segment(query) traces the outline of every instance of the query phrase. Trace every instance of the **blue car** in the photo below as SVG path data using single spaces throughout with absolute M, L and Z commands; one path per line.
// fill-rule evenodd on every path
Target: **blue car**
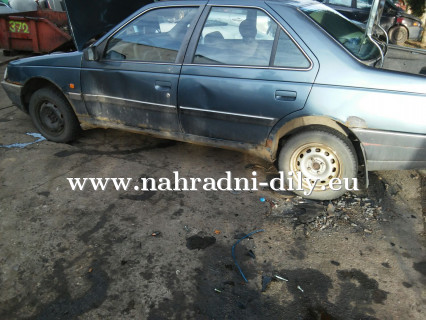
M 99 38 L 100 25 L 111 29 L 106 13 L 93 30 L 82 28 L 82 21 L 70 16 L 77 51 L 22 59 L 9 64 L 2 85 L 15 105 L 29 114 L 35 126 L 47 139 L 57 142 L 68 142 L 76 138 L 81 130 L 100 127 L 122 129 L 163 138 L 246 151 L 273 162 L 284 172 L 301 172 L 307 179 L 302 188 L 307 190 L 309 181 L 318 182 L 309 197 L 322 200 L 337 198 L 346 190 L 334 191 L 329 185 L 333 179 L 356 178 L 359 171 L 426 168 L 426 77 L 385 70 L 374 67 L 381 58 L 377 44 L 365 37 L 363 30 L 332 9 L 315 1 L 210 0 L 159 2 L 148 5 L 137 11 Z

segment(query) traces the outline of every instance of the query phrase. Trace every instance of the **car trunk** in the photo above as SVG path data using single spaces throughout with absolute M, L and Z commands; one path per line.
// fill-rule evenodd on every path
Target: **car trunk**
M 383 69 L 391 70 L 414 74 L 418 74 L 426 76 L 426 50 L 420 49 L 403 47 L 399 46 L 390 45 L 384 61 Z

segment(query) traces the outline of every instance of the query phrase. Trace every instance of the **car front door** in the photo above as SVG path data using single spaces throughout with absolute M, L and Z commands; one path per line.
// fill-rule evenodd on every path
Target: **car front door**
M 179 86 L 178 98 L 180 118 L 183 130 L 187 134 L 207 137 L 217 139 L 255 144 L 264 144 L 269 132 L 278 120 L 295 111 L 303 108 L 318 70 L 318 68 L 284 28 L 262 8 L 215 5 L 211 0 L 203 13 L 201 21 L 196 27 L 183 64 Z
M 201 10 L 199 6 L 152 7 L 122 26 L 101 44 L 105 47 L 101 57 L 96 61 L 83 60 L 81 78 L 83 97 L 91 120 L 100 125 L 113 126 L 126 126 L 170 132 L 180 131 L 177 115 L 177 88 L 183 53 L 190 35 Z

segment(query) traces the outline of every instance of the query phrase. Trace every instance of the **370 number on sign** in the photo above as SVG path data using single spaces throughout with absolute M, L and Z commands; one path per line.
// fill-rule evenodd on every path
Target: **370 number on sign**
M 9 31 L 15 33 L 29 33 L 29 27 L 27 23 L 26 22 L 14 21 L 9 21 Z

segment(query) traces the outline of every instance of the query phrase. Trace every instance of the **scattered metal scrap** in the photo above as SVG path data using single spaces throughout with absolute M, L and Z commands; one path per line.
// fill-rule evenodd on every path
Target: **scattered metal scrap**
M 278 275 L 274 275 L 275 278 L 279 280 L 288 282 L 289 280 Z
M 373 221 L 379 221 L 386 222 L 382 210 L 382 199 L 374 200 L 351 193 L 343 196 L 336 200 L 330 201 L 317 201 L 296 197 L 292 199 L 285 199 L 261 198 L 261 202 L 269 202 L 271 205 L 270 216 L 293 219 L 295 227 L 299 225 L 303 225 L 307 233 L 329 229 L 337 228 L 339 225 L 344 224 L 350 225 L 358 230 L 370 235 L 374 230 L 368 225 Z
M 248 281 L 238 263 L 235 256 L 235 247 L 243 240 L 250 237 L 250 236 L 260 232 L 264 232 L 263 228 L 252 232 L 244 236 L 237 241 L 232 247 L 231 252 L 233 260 L 239 271 L 245 282 L 247 283 Z
M 267 288 L 270 284 L 272 281 L 272 277 L 264 275 L 262 277 L 262 292 L 265 292 Z

